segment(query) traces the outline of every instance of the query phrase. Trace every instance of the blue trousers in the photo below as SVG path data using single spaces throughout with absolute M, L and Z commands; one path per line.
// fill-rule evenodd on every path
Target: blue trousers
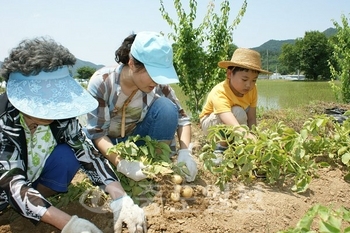
M 46 161 L 45 165 L 39 178 L 33 182 L 32 187 L 36 188 L 39 183 L 57 192 L 68 192 L 68 187 L 77 172 L 80 167 L 80 165 L 71 147 L 67 144 L 58 144 L 54 149 Z
M 143 121 L 138 123 L 134 131 L 131 135 L 139 135 L 143 137 L 147 135 L 156 140 L 161 141 L 167 141 L 173 139 L 177 128 L 178 122 L 178 109 L 174 103 L 169 99 L 165 97 L 160 97 L 153 102 L 148 111 Z M 110 138 L 113 144 L 127 140 L 127 136 L 123 138 Z

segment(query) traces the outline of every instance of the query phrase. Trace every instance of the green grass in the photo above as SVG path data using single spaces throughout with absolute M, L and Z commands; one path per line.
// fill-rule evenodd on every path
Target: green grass
M 309 105 L 311 103 L 316 101 L 333 102 L 337 102 L 334 94 L 328 82 L 302 81 L 278 80 L 269 80 L 261 79 L 257 81 L 258 93 L 258 109 L 261 111 L 267 110 L 282 109 L 290 109 L 297 108 L 301 106 Z M 177 96 L 180 101 L 183 108 L 189 113 L 185 102 L 188 98 L 181 90 L 178 84 L 172 84 L 171 86 L 174 90 Z
M 259 97 L 258 102 L 258 107 L 266 109 L 282 109 L 298 107 L 302 105 L 306 105 L 314 101 L 337 102 L 334 94 L 328 82 L 301 81 L 279 80 L 258 80 L 257 84 Z

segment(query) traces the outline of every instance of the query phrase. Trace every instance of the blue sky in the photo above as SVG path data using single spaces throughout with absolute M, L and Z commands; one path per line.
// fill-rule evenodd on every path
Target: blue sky
M 132 32 L 147 31 L 161 31 L 167 33 L 171 32 L 171 28 L 162 17 L 159 10 L 160 4 L 159 0 L 54 0 L 50 1 L 46 0 L 0 0 L 0 61 L 7 57 L 10 49 L 16 46 L 23 39 L 39 36 L 49 36 L 69 49 L 77 58 L 97 64 L 109 65 L 114 64 L 114 52 L 119 46 L 124 38 Z M 332 19 L 340 23 L 342 13 L 349 19 L 350 5 L 350 0 L 248 0 L 247 10 L 241 22 L 234 31 L 233 39 L 235 44 L 240 47 L 256 47 L 271 39 L 282 40 L 303 37 L 306 31 L 323 31 L 333 26 Z M 200 23 L 205 15 L 209 0 L 197 0 L 198 4 L 197 19 Z M 233 0 L 231 4 L 231 21 L 235 18 L 243 0 Z M 173 19 L 177 19 L 174 9 L 173 0 L 164 0 L 165 8 Z M 214 2 L 218 11 L 222 1 L 217 0 Z M 188 10 L 188 0 L 182 0 L 184 8 Z

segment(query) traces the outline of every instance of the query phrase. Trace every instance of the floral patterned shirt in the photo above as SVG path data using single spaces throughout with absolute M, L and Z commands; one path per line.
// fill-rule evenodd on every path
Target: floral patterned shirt
M 27 174 L 28 180 L 33 182 L 38 179 L 44 166 L 47 159 L 52 152 L 54 148 L 57 144 L 54 138 L 49 126 L 39 125 L 38 127 L 32 135 L 28 127 L 25 122 L 22 114 L 20 112 L 20 118 L 21 116 L 20 122 L 25 132 L 26 139 L 28 151 L 28 167 Z

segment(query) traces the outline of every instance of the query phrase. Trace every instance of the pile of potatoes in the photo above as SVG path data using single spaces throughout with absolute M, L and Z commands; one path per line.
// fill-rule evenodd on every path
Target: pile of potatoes
M 170 199 L 175 202 L 180 201 L 181 197 L 186 198 L 190 198 L 192 197 L 194 192 L 193 188 L 188 185 L 182 185 L 183 179 L 180 175 L 176 175 L 176 174 L 171 177 L 172 184 L 173 182 L 174 184 L 174 190 L 170 195 Z

